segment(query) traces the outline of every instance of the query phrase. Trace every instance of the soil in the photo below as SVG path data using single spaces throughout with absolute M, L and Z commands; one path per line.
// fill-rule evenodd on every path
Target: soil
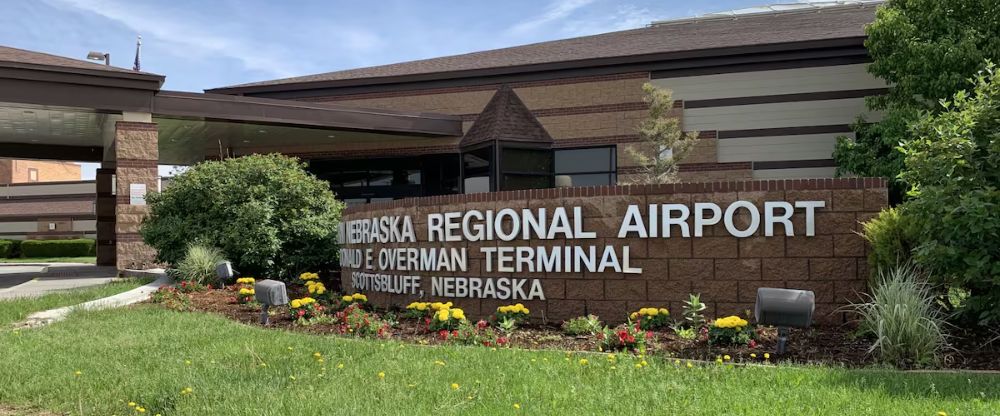
M 736 362 L 762 361 L 764 353 L 770 353 L 770 363 L 822 364 L 856 368 L 875 365 L 874 358 L 868 351 L 872 341 L 855 335 L 851 327 L 816 327 L 808 329 L 790 329 L 786 354 L 779 356 L 775 354 L 778 338 L 776 328 L 762 328 L 758 330 L 758 339 L 754 348 L 746 346 L 732 347 L 711 346 L 703 339 L 688 340 L 682 339 L 670 330 L 653 331 L 653 339 L 647 342 L 647 353 L 673 358 L 712 361 L 727 354 Z M 566 335 L 556 326 L 524 325 L 508 336 L 510 348 L 576 351 L 599 351 L 595 337 Z M 1000 370 L 1000 339 L 990 343 L 988 336 L 967 335 L 953 339 L 953 350 L 945 354 L 942 367 L 946 369 Z M 233 290 L 213 289 L 208 291 L 191 293 L 193 310 L 219 314 L 233 320 L 253 325 L 260 325 L 260 308 L 256 305 L 241 305 L 236 302 Z M 299 325 L 290 317 L 287 306 L 272 308 L 269 327 L 318 334 L 336 334 L 335 326 L 330 324 Z M 418 321 L 403 319 L 391 329 L 391 338 L 421 344 L 442 344 L 435 333 L 427 332 Z

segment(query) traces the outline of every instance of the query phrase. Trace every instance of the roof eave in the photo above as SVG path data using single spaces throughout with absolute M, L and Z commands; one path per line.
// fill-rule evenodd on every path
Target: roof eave
M 296 91 L 303 90 L 431 81 L 447 79 L 485 77 L 537 72 L 556 71 L 562 70 L 668 61 L 676 61 L 764 53 L 856 46 L 863 46 L 866 36 L 857 36 L 744 46 L 737 46 L 672 52 L 577 60 L 525 65 L 454 71 L 448 71 L 380 77 L 356 78 L 336 80 L 312 81 L 239 87 L 238 86 L 224 87 L 204 90 L 209 93 L 242 95 L 247 94 Z

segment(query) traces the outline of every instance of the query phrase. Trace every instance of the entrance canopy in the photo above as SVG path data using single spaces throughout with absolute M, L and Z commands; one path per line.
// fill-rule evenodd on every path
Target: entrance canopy
M 429 138 L 461 136 L 461 118 L 456 116 L 355 108 L 344 106 L 216 94 L 191 93 L 160 90 L 165 76 L 134 71 L 68 58 L 0 46 L 0 157 L 51 159 L 93 162 L 113 160 L 115 124 L 119 120 L 157 123 L 160 164 L 190 164 L 208 158 L 257 152 L 335 148 L 352 143 L 375 141 L 425 140 Z

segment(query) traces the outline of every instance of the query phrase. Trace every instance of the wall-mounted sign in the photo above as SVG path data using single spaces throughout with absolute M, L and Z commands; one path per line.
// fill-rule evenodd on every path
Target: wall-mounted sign
M 825 201 L 768 201 L 760 208 L 749 201 L 736 201 L 724 207 L 714 203 L 629 205 L 614 235 L 602 235 L 586 227 L 582 208 L 578 206 L 528 209 L 470 210 L 428 214 L 423 222 L 426 238 L 419 242 L 411 215 L 377 217 L 348 221 L 341 224 L 338 236 L 341 244 L 365 244 L 368 248 L 341 248 L 340 254 L 341 267 L 351 270 L 351 283 L 356 290 L 423 296 L 420 273 L 454 273 L 469 272 L 470 257 L 481 263 L 481 270 L 472 270 L 469 277 L 433 276 L 430 287 L 432 296 L 532 300 L 545 300 L 540 281 L 536 279 L 477 277 L 479 273 L 614 273 L 639 274 L 644 272 L 633 259 L 628 244 L 585 244 L 579 240 L 696 238 L 704 236 L 706 228 L 721 223 L 726 233 L 737 238 L 751 237 L 763 229 L 763 237 L 800 235 L 815 236 L 815 211 L 825 206 Z M 522 241 L 524 246 L 478 245 L 472 249 L 465 242 L 505 242 Z M 552 245 L 531 245 L 527 242 L 553 240 L 576 243 Z M 798 230 L 792 220 L 797 214 L 803 217 Z M 438 243 L 433 247 L 415 247 L 419 243 Z
M 145 184 L 141 183 L 131 183 L 129 186 L 129 205 L 146 205 L 145 197 L 147 190 Z

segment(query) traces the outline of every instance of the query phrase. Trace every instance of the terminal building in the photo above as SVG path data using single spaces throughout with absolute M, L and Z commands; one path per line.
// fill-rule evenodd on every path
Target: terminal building
M 102 164 L 97 173 L 95 215 L 99 262 L 137 268 L 151 261 L 152 251 L 143 245 L 137 231 L 145 208 L 142 195 L 158 188 L 157 164 L 189 165 L 207 159 L 276 152 L 299 157 L 349 205 L 419 196 L 573 186 L 625 184 L 638 168 L 625 149 L 640 145 L 635 126 L 647 115 L 641 87 L 647 81 L 673 91 L 675 112 L 686 131 L 698 131 L 698 146 L 680 165 L 682 181 L 702 181 L 833 177 L 836 167 L 831 156 L 837 136 L 851 136 L 850 126 L 860 115 L 875 121 L 879 115 L 866 113 L 864 97 L 885 93 L 887 85 L 867 73 L 864 26 L 874 20 L 877 1 L 828 6 L 801 5 L 750 13 L 727 14 L 653 23 L 644 28 L 445 57 L 209 89 L 204 94 L 161 90 L 165 76 L 0 46 L 0 157 L 82 161 Z

